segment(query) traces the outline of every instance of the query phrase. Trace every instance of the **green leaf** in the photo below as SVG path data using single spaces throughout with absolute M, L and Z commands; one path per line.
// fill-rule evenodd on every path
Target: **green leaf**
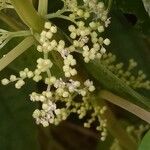
M 148 0 L 142 0 L 144 5 L 145 9 L 149 15 L 150 17 L 150 1 Z
M 145 40 L 144 41 L 142 34 L 141 36 L 141 32 L 139 32 L 128 23 L 122 12 L 118 11 L 114 11 L 111 13 L 111 17 L 112 17 L 110 26 L 106 31 L 105 37 L 106 36 L 111 39 L 111 44 L 109 48 L 108 49 L 109 51 L 117 56 L 117 60 L 124 63 L 125 63 L 126 66 L 129 60 L 129 59 L 133 58 L 138 64 L 137 69 L 140 70 L 142 69 L 150 78 L 150 66 L 148 65 L 146 65 L 150 63 L 150 55 L 149 46 Z
M 150 131 L 148 131 L 144 137 L 140 145 L 138 150 L 149 150 L 150 148 Z
M 114 8 L 118 8 L 118 9 L 122 10 L 123 13 L 127 14 L 131 14 L 135 15 L 135 16 L 137 19 L 137 21 L 135 25 L 135 28 L 138 29 L 138 30 L 143 32 L 144 34 L 149 36 L 150 34 L 150 30 L 149 25 L 150 27 L 150 21 L 148 13 L 146 12 L 142 2 L 142 0 L 116 0 L 115 2 L 116 6 L 115 4 Z
M 0 103 L 0 119 L 1 117 L 0 126 L 0 149 L 3 150 L 39 150 L 37 126 L 36 126 L 32 117 L 32 113 L 35 108 L 33 104 L 30 102 L 29 97 L 30 92 L 35 90 L 35 85 L 32 83 L 27 85 L 23 88 L 20 91 L 14 88 L 14 84 L 12 87 L 12 85 L 6 86 L 0 85 L 0 96 L 1 94 Z M 5 69 L 1 74 L 1 78 L 11 73 L 11 75 L 14 71 Z
M 147 64 L 150 64 L 150 53 L 149 48 L 150 44 L 147 42 L 148 38 L 143 38 L 143 36 L 141 32 L 139 32 L 132 26 L 128 23 L 122 12 L 121 12 L 117 10 L 111 13 L 112 18 L 110 26 L 106 31 L 106 36 L 111 39 L 111 44 L 109 48 L 107 48 L 109 51 L 117 56 L 117 60 L 120 62 L 123 62 L 127 67 L 129 59 L 133 58 L 138 64 L 138 65 L 133 73 L 136 74 L 137 74 L 138 70 L 143 70 L 146 75 L 148 80 L 150 79 L 150 65 Z M 146 90 L 141 89 L 137 91 L 141 92 L 140 93 L 148 97 L 150 97 L 150 92 L 149 92 Z
M 87 70 L 102 86 L 107 89 L 120 95 L 121 95 L 126 98 L 129 98 L 129 101 L 138 105 L 138 106 L 146 108 L 150 110 L 150 101 L 148 101 L 148 99 L 142 96 L 134 90 L 127 85 L 115 75 L 110 71 L 107 68 L 107 67 L 100 63 L 102 62 L 99 61 L 93 61 L 87 64 L 84 64 Z
M 38 58 L 43 57 L 42 54 L 41 54 L 36 50 L 35 46 L 33 46 L 27 50 L 21 55 L 14 60 L 9 66 L 10 68 L 17 71 L 18 73 L 21 69 L 22 70 L 27 67 L 31 70 L 34 70 L 36 66 L 36 62 Z

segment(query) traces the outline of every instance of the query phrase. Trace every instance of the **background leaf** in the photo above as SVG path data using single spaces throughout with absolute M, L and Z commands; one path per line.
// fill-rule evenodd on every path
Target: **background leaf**
M 0 126 L 0 149 L 3 150 L 39 150 L 37 126 L 36 126 L 32 117 L 32 113 L 35 108 L 33 104 L 29 101 L 29 93 L 35 90 L 35 85 L 32 83 L 27 85 L 22 89 L 20 91 L 14 88 L 14 84 L 12 87 L 12 85 L 6 86 L 0 85 L 0 119 L 1 117 Z M 11 70 L 5 69 L 1 74 L 1 78 L 11 73 L 12 75 L 13 71 Z
M 130 18 L 134 18 L 135 20 L 134 27 L 138 30 L 144 34 L 148 36 L 150 35 L 150 30 L 149 25 L 150 27 L 150 21 L 148 13 L 146 12 L 144 6 L 142 2 L 142 0 L 115 0 L 114 7 L 115 9 L 119 9 L 124 13 L 126 17 L 129 16 Z
M 116 76 L 110 71 L 107 68 L 107 67 L 100 63 L 102 62 L 94 61 L 84 65 L 89 73 L 90 74 L 105 88 L 111 91 L 123 96 L 123 97 L 128 98 L 128 100 L 136 104 L 141 107 L 148 108 L 146 109 L 150 110 L 150 100 L 149 102 L 147 98 L 145 98 L 131 88 L 125 83 Z
M 150 148 L 150 131 L 148 131 L 144 137 L 140 145 L 138 150 L 149 150 Z
M 125 68 L 128 64 L 129 59 L 133 58 L 138 64 L 138 65 L 133 73 L 136 75 L 138 71 L 139 70 L 143 70 L 146 75 L 148 80 L 150 79 L 150 66 L 147 64 L 150 64 L 150 49 L 149 51 L 150 44 L 148 40 L 147 42 L 148 36 L 147 38 L 143 38 L 143 34 L 139 31 L 134 28 L 126 18 L 122 12 L 118 10 L 114 10 L 111 12 L 112 20 L 111 18 L 111 23 L 109 27 L 106 31 L 106 32 L 105 36 L 111 39 L 111 45 L 106 49 L 117 56 L 117 62 L 122 62 L 125 64 Z M 150 92 L 149 92 L 146 90 L 141 90 L 141 89 L 137 91 L 148 97 L 150 97 Z M 148 18 L 149 19 L 150 21 L 150 18 Z

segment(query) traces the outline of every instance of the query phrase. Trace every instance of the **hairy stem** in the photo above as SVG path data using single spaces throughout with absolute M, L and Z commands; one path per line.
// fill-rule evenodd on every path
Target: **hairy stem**
M 33 45 L 34 41 L 34 38 L 31 36 L 30 36 L 26 38 L 12 50 L 8 53 L 2 58 L 0 60 L 0 71 L 3 69 L 8 65 L 15 59 L 20 55 L 26 50 Z
M 34 8 L 33 5 L 30 0 L 11 0 L 12 4 L 20 17 L 26 25 L 34 31 L 35 31 L 39 33 L 42 31 L 44 24 L 44 19 L 38 15 L 38 14 Z

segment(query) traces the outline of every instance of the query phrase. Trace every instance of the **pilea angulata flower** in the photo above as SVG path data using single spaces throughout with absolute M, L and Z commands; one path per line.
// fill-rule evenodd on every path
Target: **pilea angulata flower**
M 47 88 L 40 93 L 33 91 L 30 95 L 30 100 L 33 102 L 39 102 L 41 105 L 41 109 L 36 109 L 33 113 L 33 118 L 35 118 L 37 124 L 42 124 L 45 128 L 51 124 L 58 125 L 61 121 L 66 120 L 68 116 L 72 113 L 76 113 L 80 120 L 88 116 L 89 118 L 84 123 L 84 127 L 89 128 L 95 120 L 99 122 L 96 129 L 101 132 L 101 140 L 105 140 L 107 133 L 107 120 L 100 116 L 107 110 L 106 106 L 101 107 L 93 104 L 91 100 L 94 96 L 93 92 L 94 92 L 96 88 L 93 82 L 89 78 L 84 81 L 79 81 L 73 77 L 79 74 L 76 66 L 78 62 L 74 57 L 73 53 L 76 52 L 81 54 L 85 63 L 87 63 L 93 60 L 98 59 L 102 63 L 106 65 L 108 69 L 130 85 L 135 88 L 149 88 L 150 86 L 148 81 L 142 82 L 145 78 L 143 72 L 139 71 L 137 78 L 131 75 L 130 71 L 136 66 L 136 63 L 132 60 L 129 61 L 129 66 L 125 72 L 122 68 L 123 64 L 121 63 L 114 65 L 115 60 L 115 56 L 110 53 L 107 53 L 106 48 L 111 43 L 109 39 L 102 36 L 102 32 L 103 33 L 110 23 L 110 18 L 108 18 L 108 11 L 103 2 L 99 2 L 98 0 L 84 0 L 79 3 L 75 0 L 62 0 L 64 3 L 64 7 L 60 10 L 55 13 L 47 15 L 48 19 L 56 17 L 68 20 L 71 22 L 66 28 L 68 30 L 66 36 L 68 41 L 60 37 L 58 39 L 56 38 L 59 31 L 59 28 L 50 21 L 46 21 L 44 25 L 43 29 L 39 36 L 36 37 L 39 43 L 37 46 L 37 53 L 41 53 L 41 57 L 37 59 L 36 64 L 37 64 L 35 69 L 31 71 L 28 67 L 23 70 L 19 72 L 19 76 L 11 75 L 9 79 L 6 78 L 2 80 L 2 84 L 6 85 L 12 82 L 15 82 L 15 86 L 18 90 L 24 85 L 26 79 L 31 79 L 36 82 L 43 81 Z M 57 53 L 63 62 L 62 70 L 64 74 L 59 78 L 55 76 L 52 72 L 52 67 L 56 67 L 55 66 L 54 60 L 49 56 L 53 53 Z M 90 112 L 90 116 L 86 115 Z M 67 15 L 64 14 L 68 11 Z
M 82 4 L 78 4 L 77 0 L 64 0 L 64 9 L 69 12 L 69 16 L 64 16 L 72 22 L 72 24 L 68 26 L 68 38 L 71 44 L 66 44 L 66 41 L 63 39 L 59 39 L 54 38 L 58 31 L 58 28 L 50 22 L 45 22 L 44 28 L 40 35 L 38 39 L 39 43 L 37 47 L 37 52 L 43 54 L 43 57 L 38 58 L 36 63 L 37 63 L 35 70 L 31 71 L 28 67 L 19 72 L 19 76 L 11 75 L 9 79 L 6 78 L 2 80 L 2 84 L 6 85 L 11 82 L 16 82 L 15 86 L 18 90 L 25 84 L 25 79 L 33 79 L 35 82 L 44 81 L 45 85 L 47 85 L 47 89 L 41 93 L 33 92 L 30 95 L 30 100 L 34 102 L 41 102 L 41 109 L 37 109 L 33 112 L 33 116 L 35 119 L 37 124 L 41 124 L 45 127 L 51 124 L 58 125 L 61 121 L 66 120 L 70 113 L 74 113 L 78 114 L 80 120 L 81 119 L 86 116 L 88 112 L 91 112 L 91 117 L 84 124 L 85 127 L 90 127 L 93 122 L 97 120 L 99 121 L 99 125 L 97 126 L 97 130 L 101 131 L 101 139 L 105 140 L 107 133 L 106 127 L 108 122 L 99 116 L 104 113 L 107 107 L 99 107 L 101 106 L 94 107 L 89 100 L 91 96 L 93 91 L 95 91 L 95 86 L 93 85 L 93 81 L 87 80 L 82 82 L 82 81 L 75 80 L 71 77 L 78 75 L 78 71 L 76 67 L 77 62 L 73 55 L 73 52 L 77 52 L 81 53 L 85 62 L 88 63 L 90 60 L 99 59 L 106 53 L 105 45 L 106 46 L 110 44 L 110 39 L 101 37 L 101 33 L 103 32 L 110 22 L 109 18 L 107 18 L 107 11 L 105 7 L 103 2 L 99 2 L 95 0 L 89 1 L 82 1 Z M 55 67 L 54 61 L 50 59 L 49 54 L 56 51 L 63 60 L 63 65 L 62 69 L 65 75 L 58 79 L 51 71 L 52 67 Z M 76 101 L 78 95 L 80 95 L 79 99 Z M 57 105 L 62 102 L 61 106 Z

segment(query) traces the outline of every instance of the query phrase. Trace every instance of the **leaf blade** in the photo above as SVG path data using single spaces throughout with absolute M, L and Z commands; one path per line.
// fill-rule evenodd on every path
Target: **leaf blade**
M 150 131 L 148 131 L 144 137 L 140 145 L 138 150 L 149 150 L 150 148 Z
M 101 84 L 103 85 L 103 87 L 111 91 L 121 95 L 125 97 L 127 97 L 126 96 L 130 98 L 129 100 L 133 103 L 138 104 L 136 105 L 141 105 L 149 110 L 150 110 L 150 103 L 147 98 L 144 97 L 131 88 L 127 85 L 121 80 L 105 67 L 104 65 L 97 61 L 93 61 L 87 64 L 84 64 L 84 65 L 89 73 L 90 74 Z

